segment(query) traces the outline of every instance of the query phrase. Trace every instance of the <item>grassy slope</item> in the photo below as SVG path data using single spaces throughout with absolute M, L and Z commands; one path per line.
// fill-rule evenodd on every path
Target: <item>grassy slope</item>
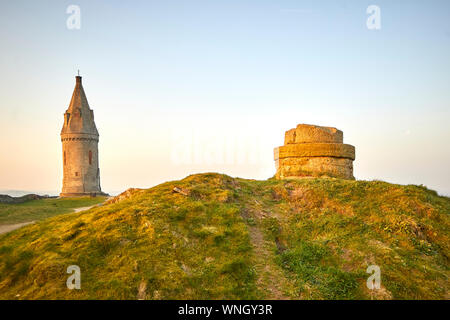
M 85 207 L 94 205 L 104 201 L 106 197 L 82 197 L 80 198 L 54 198 L 28 201 L 20 204 L 6 204 L 0 203 L 0 224 L 10 224 L 31 221 L 36 221 L 45 219 L 53 216 L 59 214 L 71 212 L 73 208 Z
M 0 237 L 0 298 L 18 298 L 103 299 L 245 299 L 249 298 L 340 299 L 434 299 L 448 299 L 450 199 L 418 186 L 400 186 L 383 182 L 349 181 L 331 179 L 277 180 L 260 181 L 237 179 L 217 174 L 199 174 L 174 182 L 169 182 L 147 190 L 131 190 L 129 198 L 84 212 L 60 215 Z M 375 263 L 381 267 L 382 288 L 372 295 L 366 287 L 366 267 Z M 67 290 L 66 285 L 66 267 L 73 264 L 81 266 L 82 290 Z M 171 191 L 176 186 L 190 192 L 188 196 Z

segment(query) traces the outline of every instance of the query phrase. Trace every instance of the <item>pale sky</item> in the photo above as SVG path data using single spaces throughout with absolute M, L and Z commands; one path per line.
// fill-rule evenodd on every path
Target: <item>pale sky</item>
M 344 131 L 344 141 L 357 147 L 353 173 L 357 179 L 378 179 L 399 184 L 422 184 L 445 195 L 450 195 L 450 1 L 343 1 L 223 0 L 211 1 L 29 1 L 0 2 L 0 188 L 59 193 L 62 183 L 62 157 L 60 132 L 74 86 L 77 68 L 83 77 L 83 85 L 100 134 L 99 152 L 102 190 L 115 194 L 130 187 L 149 187 L 194 173 L 213 171 L 246 178 L 265 179 L 274 175 L 273 148 L 283 144 L 285 131 L 301 123 L 332 126 Z M 370 4 L 380 7 L 380 30 L 368 30 L 366 9 Z M 78 5 L 81 11 L 80 29 L 67 29 L 68 5 Z

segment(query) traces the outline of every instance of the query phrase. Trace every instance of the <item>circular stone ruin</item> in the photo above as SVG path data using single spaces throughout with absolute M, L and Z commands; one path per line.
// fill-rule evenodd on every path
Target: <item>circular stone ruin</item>
M 345 179 L 354 179 L 353 172 L 353 161 L 355 158 L 355 149 L 353 145 L 343 144 L 343 132 L 335 128 L 303 124 L 299 124 L 297 127 L 286 131 L 284 145 L 274 149 L 274 156 L 276 167 L 276 179 L 313 177 L 329 177 Z

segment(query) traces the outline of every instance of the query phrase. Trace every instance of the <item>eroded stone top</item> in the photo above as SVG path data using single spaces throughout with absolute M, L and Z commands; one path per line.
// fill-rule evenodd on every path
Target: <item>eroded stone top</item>
M 343 132 L 333 127 L 328 127 L 320 126 L 305 124 L 300 124 L 296 127 L 285 132 L 285 145 L 291 144 L 308 143 L 343 143 Z

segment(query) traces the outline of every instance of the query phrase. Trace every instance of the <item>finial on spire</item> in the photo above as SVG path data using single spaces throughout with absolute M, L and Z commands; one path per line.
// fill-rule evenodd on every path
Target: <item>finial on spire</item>
M 81 80 L 82 76 L 81 78 L 79 70 L 77 70 L 77 74 L 79 74 L 75 77 L 76 79 L 76 83 L 77 83 L 81 84 Z

